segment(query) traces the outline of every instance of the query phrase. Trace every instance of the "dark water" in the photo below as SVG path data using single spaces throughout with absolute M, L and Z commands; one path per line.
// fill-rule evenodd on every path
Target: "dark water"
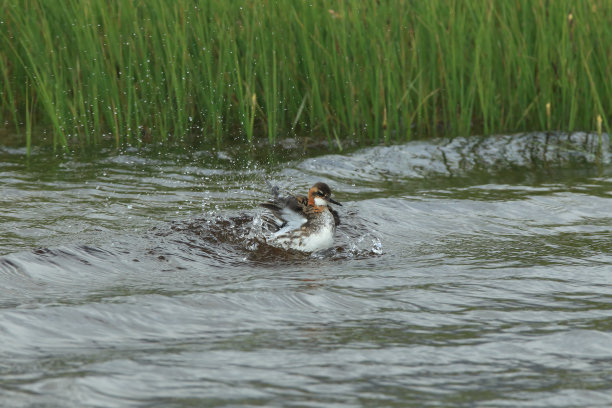
M 329 155 L 272 165 L 235 160 L 222 153 L 197 153 L 163 158 L 134 154 L 109 155 L 93 160 L 25 160 L 20 150 L 0 149 L 0 407 L 280 406 L 339 407 L 359 406 L 470 407 L 612 407 L 612 170 L 607 136 L 600 155 L 596 154 L 596 137 L 527 135 L 371 148 L 344 155 Z M 257 240 L 258 203 L 268 198 L 266 178 L 290 191 L 303 192 L 316 181 L 328 182 L 343 205 L 335 248 L 312 255 L 286 253 L 263 245 Z

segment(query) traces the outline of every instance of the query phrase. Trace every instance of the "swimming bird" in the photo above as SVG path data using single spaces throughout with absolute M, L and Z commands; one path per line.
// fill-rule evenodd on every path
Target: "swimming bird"
M 277 229 L 267 241 L 270 245 L 278 247 L 306 252 L 312 252 L 331 247 L 333 243 L 336 227 L 341 222 L 338 213 L 329 206 L 329 202 L 341 206 L 343 205 L 331 198 L 331 190 L 327 184 L 318 182 L 309 189 L 308 197 L 291 195 L 286 197 L 279 197 L 278 188 L 273 188 L 274 199 L 260 205 L 270 210 L 277 219 L 272 221 Z

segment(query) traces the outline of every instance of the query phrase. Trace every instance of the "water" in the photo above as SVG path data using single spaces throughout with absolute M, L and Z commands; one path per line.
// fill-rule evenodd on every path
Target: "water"
M 1 149 L 0 228 L 0 399 L 2 407 L 299 406 L 607 407 L 612 405 L 612 176 L 607 136 L 601 156 L 596 155 L 595 139 L 586 135 L 564 136 L 526 135 L 436 142 L 414 142 L 399 146 L 370 148 L 347 154 L 321 156 L 268 165 L 220 152 L 171 155 L 167 158 L 133 153 L 103 155 L 95 160 L 25 160 L 21 150 Z M 256 204 L 268 198 L 266 178 L 288 191 L 303 192 L 316 181 L 326 181 L 344 206 L 338 208 L 342 219 L 334 248 L 314 255 L 282 252 L 258 241 L 256 225 L 263 210 Z

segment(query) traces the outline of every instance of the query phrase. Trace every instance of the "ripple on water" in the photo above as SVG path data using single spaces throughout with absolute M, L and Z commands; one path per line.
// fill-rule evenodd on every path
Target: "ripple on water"
M 0 244 L 0 393 L 7 406 L 47 405 L 66 406 L 220 405 L 407 406 L 611 406 L 610 380 L 612 272 L 612 187 L 607 140 L 599 167 L 594 161 L 592 136 L 552 137 L 538 134 L 375 147 L 348 154 L 317 157 L 268 168 L 213 167 L 205 155 L 182 160 L 121 155 L 94 163 L 82 162 L 38 171 L 10 160 L 0 170 L 6 179 L 0 200 L 4 230 Z M 316 181 L 328 182 L 343 205 L 334 248 L 315 254 L 287 253 L 262 243 L 259 202 L 269 198 L 264 174 L 287 191 L 303 193 Z

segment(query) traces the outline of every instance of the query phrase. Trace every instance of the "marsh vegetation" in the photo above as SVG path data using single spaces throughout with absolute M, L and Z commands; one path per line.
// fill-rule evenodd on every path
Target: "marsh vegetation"
M 278 139 L 300 133 L 321 137 L 338 146 L 347 141 L 362 143 L 397 142 L 420 136 L 484 134 L 533 130 L 593 130 L 599 115 L 604 129 L 608 131 L 612 104 L 612 49 L 612 5 L 609 1 L 535 0 L 461 2 L 457 1 L 319 2 L 284 0 L 227 2 L 187 1 L 76 1 L 11 0 L 0 2 L 0 109 L 5 127 L 14 127 L 28 147 L 37 142 L 33 129 L 45 129 L 55 148 L 73 145 L 92 146 L 111 139 L 116 145 L 192 139 L 207 143 L 224 144 L 240 140 L 252 144 L 263 138 L 274 144 Z

